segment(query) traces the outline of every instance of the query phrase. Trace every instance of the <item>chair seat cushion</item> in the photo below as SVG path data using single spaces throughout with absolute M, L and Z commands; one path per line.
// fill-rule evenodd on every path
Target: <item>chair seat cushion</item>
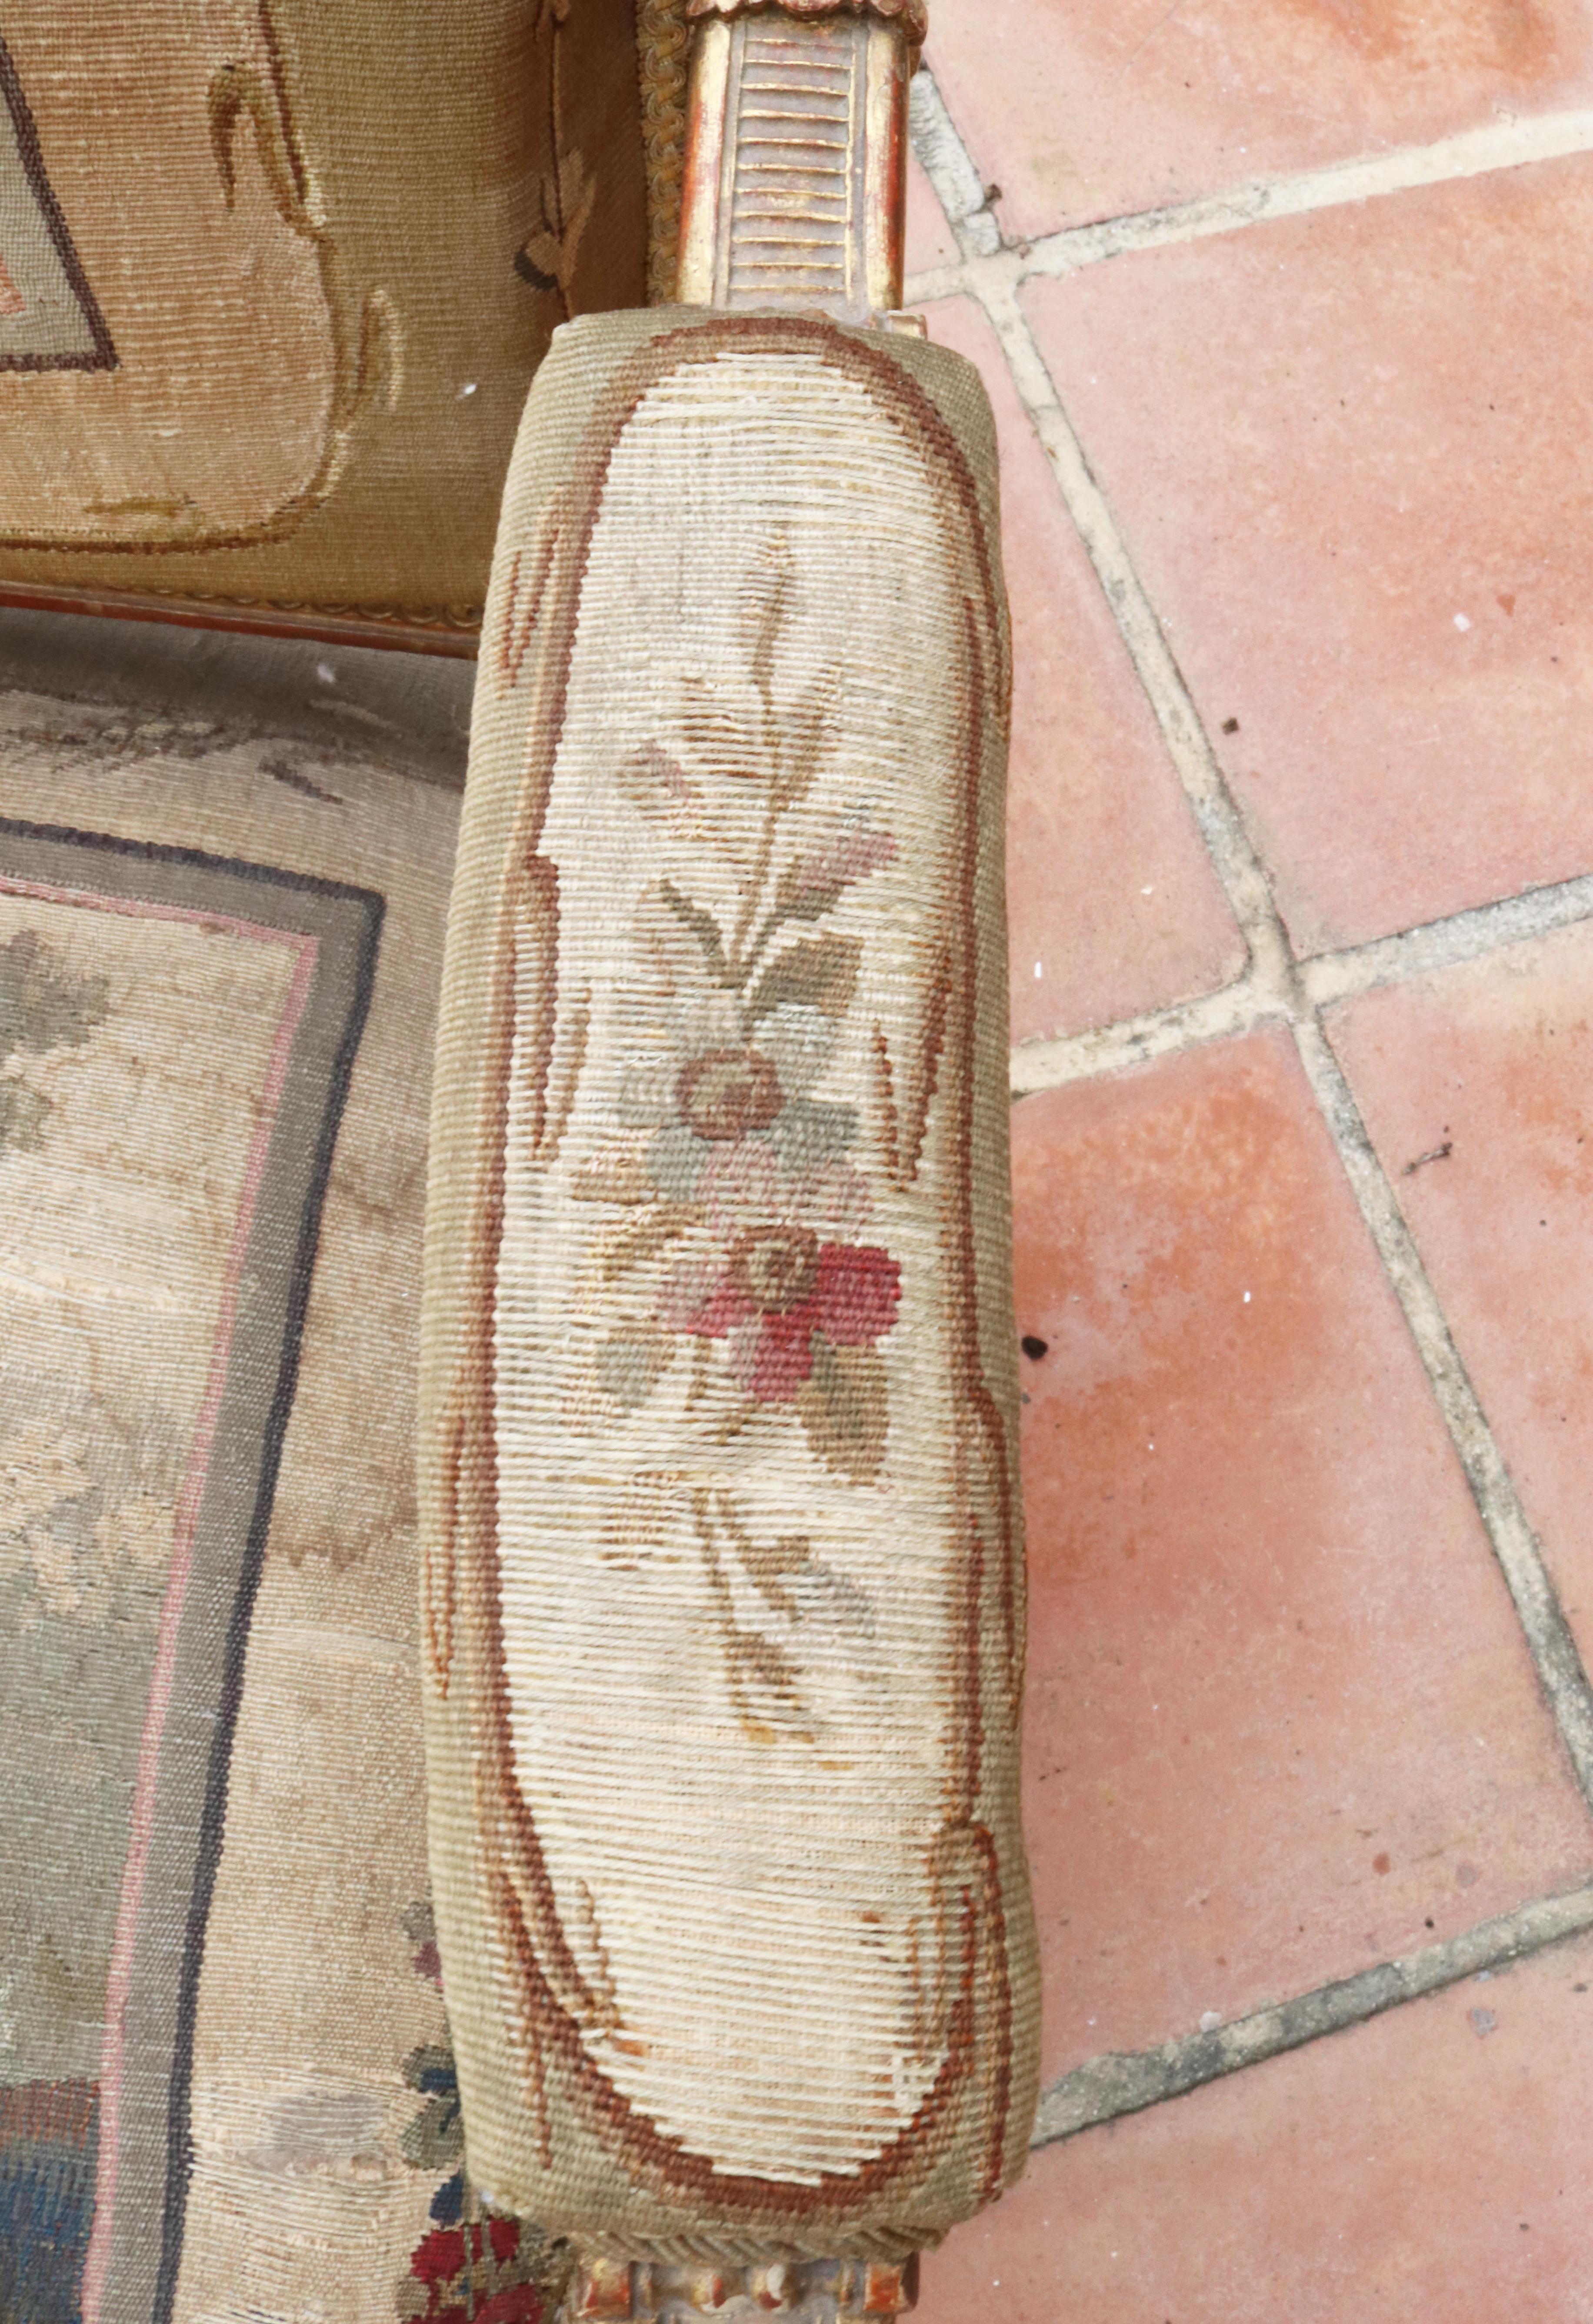
M 426 1098 L 456 799 L 341 744 L 310 745 L 178 703 L 133 713 L 14 694 L 0 699 L 0 2313 L 18 2324 L 240 2317 L 395 2324 L 441 2300 L 461 2271 L 458 2129 L 427 1904 L 411 1465 Z M 500 2221 L 482 2287 L 523 2270 L 520 2230 Z

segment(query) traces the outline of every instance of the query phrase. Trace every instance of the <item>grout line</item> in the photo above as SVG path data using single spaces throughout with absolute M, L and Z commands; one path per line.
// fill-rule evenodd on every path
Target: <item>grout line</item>
M 999 226 L 988 203 L 986 188 L 949 115 L 942 95 L 926 64 L 921 64 L 909 87 L 909 128 L 912 145 L 942 205 L 964 259 L 992 256 L 1001 249 Z
M 1027 272 L 1057 276 L 1125 253 L 1230 232 L 1247 226 L 1576 155 L 1593 149 L 1593 108 L 1495 123 L 1425 145 L 1349 159 L 1316 170 L 1248 181 L 1188 203 L 1064 231 L 1032 244 L 1022 261 Z
M 1295 1023 L 1378 988 L 1443 972 L 1593 919 L 1593 875 L 1586 875 L 1466 911 L 1352 948 L 1307 958 L 1295 965 L 1297 998 L 1293 1004 L 1248 973 L 1220 990 L 1130 1019 L 1064 1036 L 1031 1038 L 1012 1049 L 1011 1092 L 1017 1098 L 1103 1074 L 1118 1072 L 1213 1040 L 1234 1038 L 1282 1019 Z
M 905 309 L 918 309 L 940 300 L 971 294 L 971 268 L 962 263 L 953 264 L 908 277 L 904 286 L 903 303 Z
M 1295 1022 L 1294 1036 L 1301 1059 L 1334 1140 L 1365 1221 L 1411 1332 L 1515 1604 L 1540 1680 L 1585 1799 L 1593 1806 L 1593 1691 L 1544 1562 L 1542 1552 L 1454 1342 L 1446 1317 L 1321 1022 L 1312 1015 Z
M 981 300 L 1000 340 L 1018 389 L 1112 610 L 1250 954 L 1252 976 L 1280 1006 L 1293 1000 L 1296 981 L 1293 958 L 1266 880 L 1165 637 L 1016 300 L 1012 285 L 986 281 L 981 283 Z
M 936 270 L 911 280 L 907 302 L 915 306 L 970 285 L 995 260 L 1000 280 L 1013 281 L 1032 276 L 1058 277 L 1128 253 L 1229 233 L 1253 225 L 1576 155 L 1593 149 L 1593 110 L 1584 109 L 1498 121 L 1427 144 L 1349 159 L 1310 171 L 1248 180 L 1192 201 L 1060 230 L 1031 244 L 1005 249 L 974 166 L 961 143 L 937 88 L 921 108 L 934 130 L 921 133 L 916 107 L 912 126 L 921 159 L 952 220 L 967 268 Z M 976 239 L 959 231 L 950 199 L 964 200 L 969 180 L 988 225 Z M 965 190 L 947 198 L 953 183 Z
M 1326 1009 L 1383 985 L 1443 971 L 1593 918 L 1593 874 L 1535 889 L 1353 948 L 1307 959 L 1299 964 L 1300 979 L 1310 1003 Z
M 1013 1049 L 1009 1062 L 1012 1097 L 1020 1098 L 1099 1075 L 1121 1072 L 1211 1041 L 1240 1037 L 1263 1024 L 1288 1017 L 1289 1011 L 1248 972 L 1229 986 L 1181 1004 L 1067 1037 L 1031 1038 Z
M 1036 2148 L 1074 2136 L 1085 2129 L 1132 2114 L 1335 2033 L 1348 2030 L 1396 2007 L 1486 1971 L 1494 1971 L 1593 1930 L 1593 1886 L 1539 1901 L 1461 1934 L 1292 2000 L 1261 2010 L 1211 2031 L 1174 2038 L 1148 2052 L 1100 2056 L 1063 2077 L 1041 2096 L 1031 2146 Z

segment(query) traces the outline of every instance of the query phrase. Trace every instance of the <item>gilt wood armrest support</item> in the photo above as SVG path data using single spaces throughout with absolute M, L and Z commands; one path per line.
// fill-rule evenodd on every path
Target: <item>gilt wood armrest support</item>
M 914 5 L 830 0 L 805 7 L 702 0 L 693 55 L 677 295 L 682 302 L 724 309 L 777 308 L 820 310 L 846 322 L 879 326 L 901 308 L 907 156 L 907 88 L 924 21 Z

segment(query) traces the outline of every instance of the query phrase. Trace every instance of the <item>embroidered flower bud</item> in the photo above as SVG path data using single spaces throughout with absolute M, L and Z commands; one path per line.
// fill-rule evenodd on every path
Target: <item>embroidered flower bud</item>
M 755 1229 L 739 1238 L 731 1253 L 731 1277 L 763 1314 L 786 1313 L 809 1294 L 818 1273 L 819 1246 L 815 1234 L 795 1225 Z
M 733 1141 L 768 1128 L 780 1112 L 784 1099 L 777 1071 L 768 1059 L 752 1049 L 725 1049 L 695 1057 L 681 1073 L 676 1094 L 681 1120 L 699 1139 L 717 1142 Z

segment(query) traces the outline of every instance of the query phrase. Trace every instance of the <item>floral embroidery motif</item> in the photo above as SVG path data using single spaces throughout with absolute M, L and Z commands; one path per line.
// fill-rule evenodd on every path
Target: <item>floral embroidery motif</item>
M 547 2311 L 543 2298 L 527 2269 L 521 2254 L 522 2230 L 519 2220 L 492 2214 L 472 2225 L 437 2229 L 423 2239 L 411 2259 L 412 2288 L 400 2311 L 406 2324 L 539 2324 Z
M 752 583 L 747 618 L 750 703 L 687 679 L 681 752 L 655 741 L 632 754 L 622 779 L 628 798 L 676 837 L 714 847 L 732 863 L 740 903 L 732 927 L 665 876 L 643 892 L 635 936 L 640 979 L 668 1001 L 668 1033 L 629 1074 L 620 1096 L 621 1130 L 577 1170 L 577 1198 L 628 1205 L 633 1215 L 597 1246 L 599 1278 L 612 1285 L 653 1261 L 668 1261 L 649 1312 L 610 1332 L 594 1359 L 598 1392 L 628 1412 L 646 1405 L 684 1348 L 695 1352 L 687 1408 L 706 1406 L 714 1349 L 741 1405 L 719 1424 L 726 1439 L 760 1416 L 795 1412 L 815 1454 L 851 1483 L 871 1482 L 882 1462 L 889 1412 L 878 1343 L 895 1327 L 901 1299 L 900 1263 L 867 1235 L 874 1200 L 858 1157 L 859 1110 L 819 1094 L 852 1009 L 861 964 L 861 939 L 824 924 L 853 888 L 897 861 L 898 843 L 862 804 L 792 832 L 832 745 L 832 684 L 821 676 L 796 705 L 776 713 L 775 665 L 789 614 L 790 551 L 777 537 Z M 728 779 L 754 810 L 749 821 L 711 812 L 707 786 Z
M 0 1150 L 37 1150 L 43 1143 L 43 1128 L 53 1102 L 23 1074 L 22 1060 L 85 1045 L 108 1013 L 108 984 L 105 977 L 76 974 L 61 963 L 56 949 L 32 930 L 23 930 L 0 947 Z
M 685 1328 L 699 1338 L 740 1340 L 739 1368 L 760 1402 L 789 1401 L 812 1377 L 826 1347 L 869 1347 L 892 1327 L 899 1300 L 900 1266 L 880 1249 L 820 1243 L 807 1228 L 776 1225 L 748 1230 L 731 1247 L 728 1269 L 702 1305 L 685 1319 Z

